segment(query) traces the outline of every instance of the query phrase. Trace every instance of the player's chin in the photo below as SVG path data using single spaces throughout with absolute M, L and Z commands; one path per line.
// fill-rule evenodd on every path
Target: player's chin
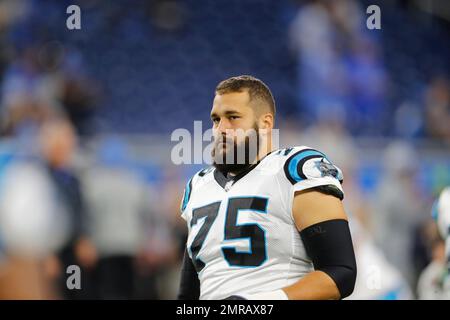
M 225 156 L 234 148 L 234 144 L 233 143 L 229 143 L 225 142 L 225 143 L 222 142 L 218 144 L 216 148 L 217 152 L 223 156 Z
M 214 163 L 221 164 L 226 164 L 227 160 L 228 149 L 227 145 L 222 145 L 219 147 L 220 146 L 215 147 L 212 153 L 212 155 Z

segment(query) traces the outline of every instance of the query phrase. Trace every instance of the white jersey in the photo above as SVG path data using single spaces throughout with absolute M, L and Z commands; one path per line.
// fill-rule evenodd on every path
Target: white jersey
M 439 198 L 435 204 L 433 212 L 434 217 L 437 221 L 438 227 L 441 235 L 443 239 L 447 239 L 449 235 L 450 221 L 450 187 L 446 187 L 441 193 Z
M 444 281 L 444 289 L 446 293 L 447 299 L 450 298 L 450 187 L 446 187 L 441 193 L 439 198 L 433 207 L 433 215 L 437 222 L 438 227 L 441 235 L 445 242 L 445 246 L 447 266 L 446 270 L 447 274 Z
M 200 282 L 200 299 L 222 299 L 235 294 L 252 294 L 279 289 L 294 283 L 313 270 L 313 264 L 306 253 L 292 215 L 294 192 L 317 187 L 342 199 L 342 173 L 338 168 L 331 164 L 324 154 L 306 147 L 294 147 L 271 152 L 256 165 L 234 177 L 228 178 L 213 167 L 201 171 L 193 176 L 187 185 L 181 207 L 182 216 L 187 222 L 188 229 L 187 250 L 197 271 Z

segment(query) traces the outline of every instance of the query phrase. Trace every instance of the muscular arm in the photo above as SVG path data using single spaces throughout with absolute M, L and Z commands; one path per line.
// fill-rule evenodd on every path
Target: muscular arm
M 336 197 L 319 192 L 313 189 L 296 193 L 293 204 L 293 217 L 304 242 L 306 250 L 314 263 L 315 271 L 311 272 L 294 284 L 282 289 L 290 300 L 339 299 L 347 295 L 353 290 L 356 274 L 356 266 L 350 234 L 347 225 L 347 218 L 341 201 Z M 332 231 L 334 224 L 338 224 L 343 231 L 338 236 Z M 336 253 L 337 250 L 338 257 L 334 258 L 327 253 Z

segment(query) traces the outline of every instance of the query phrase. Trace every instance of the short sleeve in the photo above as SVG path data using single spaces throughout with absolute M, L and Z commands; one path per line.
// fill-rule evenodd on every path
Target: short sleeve
M 192 184 L 193 176 L 187 183 L 184 189 L 183 196 L 180 206 L 181 217 L 186 221 L 187 221 L 187 212 L 186 208 L 189 202 L 192 192 Z
M 314 149 L 306 148 L 298 150 L 298 148 L 294 148 L 292 155 L 289 156 L 284 165 L 284 174 L 291 184 L 294 192 L 315 188 L 319 191 L 335 196 L 342 200 L 344 198 L 344 194 L 342 186 L 343 180 L 343 176 L 341 170 L 336 166 L 321 152 Z
M 180 206 L 181 217 L 186 221 L 188 221 L 189 203 L 190 202 L 192 198 L 193 190 L 203 178 L 203 177 L 209 173 L 213 170 L 213 167 L 209 167 L 201 170 L 194 174 L 189 180 L 186 184 L 185 188 L 184 189 L 183 196 L 181 201 Z
M 448 187 L 442 191 L 440 196 L 436 203 L 433 206 L 433 215 L 436 220 L 441 236 L 445 239 L 449 236 L 450 220 L 450 187 Z

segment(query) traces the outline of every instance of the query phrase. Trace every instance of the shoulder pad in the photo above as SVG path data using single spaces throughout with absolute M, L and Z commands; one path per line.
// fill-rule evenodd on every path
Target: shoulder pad
M 209 167 L 199 171 L 190 178 L 185 187 L 183 197 L 181 204 L 181 211 L 184 211 L 188 203 L 192 193 L 193 188 L 198 182 L 198 181 L 214 169 L 213 167 Z
M 342 183 L 343 179 L 342 173 L 339 168 L 333 165 L 326 155 L 317 150 L 306 147 L 295 147 L 293 151 L 291 151 L 289 156 L 284 165 L 284 171 L 287 178 L 292 184 L 309 179 L 313 179 L 330 176 L 338 180 Z M 307 164 L 307 161 L 313 159 L 318 159 L 312 163 Z

